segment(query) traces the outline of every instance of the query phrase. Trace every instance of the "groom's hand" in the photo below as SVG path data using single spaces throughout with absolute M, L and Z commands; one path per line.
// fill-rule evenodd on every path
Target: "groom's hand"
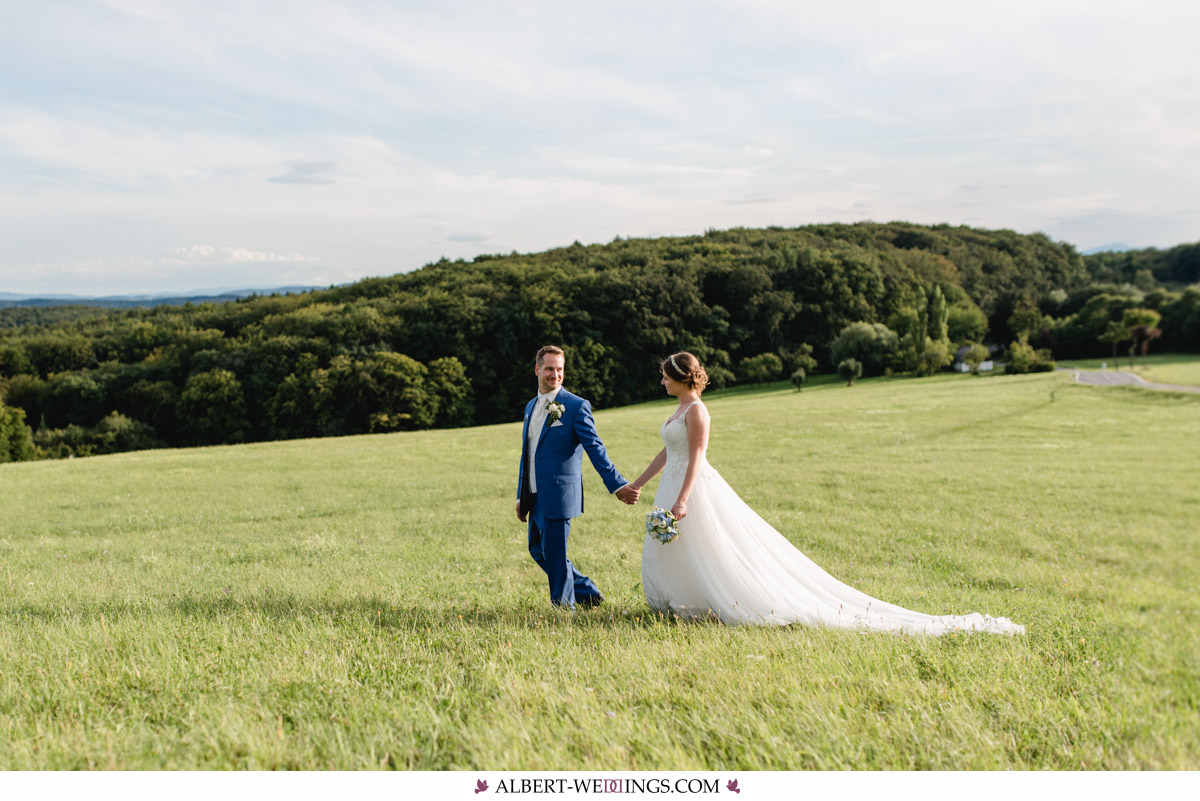
M 635 488 L 630 484 L 626 484 L 617 490 L 615 494 L 620 500 L 629 505 L 636 504 L 640 496 L 640 488 Z
M 525 523 L 527 519 L 527 515 L 522 509 L 521 503 L 519 500 L 516 505 L 516 514 L 518 519 L 521 523 Z

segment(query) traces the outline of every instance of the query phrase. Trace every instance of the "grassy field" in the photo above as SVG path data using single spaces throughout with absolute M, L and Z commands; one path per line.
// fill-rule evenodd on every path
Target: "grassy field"
M 1060 374 L 873 380 L 849 388 L 830 381 L 798 393 L 783 385 L 712 395 L 712 462 L 753 507 L 832 574 L 879 598 L 933 613 L 981 611 L 1027 624 L 1026 637 L 956 635 L 935 639 L 789 627 L 764 629 L 676 623 L 649 614 L 638 585 L 644 503 L 634 510 L 606 497 L 589 469 L 587 514 L 572 529 L 572 556 L 611 599 L 604 607 L 570 616 L 553 611 L 512 510 L 519 425 L 0 465 L 0 767 L 11 769 L 303 768 L 540 769 L 1200 768 L 1200 397 L 1076 385 Z M 634 476 L 658 449 L 657 430 L 673 401 L 599 412 L 598 425 L 620 469 Z
M 1149 381 L 1172 384 L 1200 386 L 1200 354 L 1157 354 L 1146 357 L 1144 367 L 1140 356 L 1135 358 L 1135 365 L 1132 371 Z M 1124 354 L 1115 368 L 1113 359 L 1064 360 L 1058 364 L 1062 367 L 1074 367 L 1091 370 L 1100 370 L 1103 363 L 1110 370 L 1115 369 L 1130 370 L 1128 356 Z

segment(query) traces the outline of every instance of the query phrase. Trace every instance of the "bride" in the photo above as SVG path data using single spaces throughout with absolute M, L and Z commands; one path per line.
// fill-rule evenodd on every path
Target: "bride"
M 749 507 L 706 460 L 710 420 L 700 396 L 709 379 L 695 356 L 681 351 L 661 362 L 662 381 L 667 393 L 679 399 L 679 406 L 660 430 L 665 446 L 632 485 L 639 490 L 662 470 L 663 474 L 653 504 L 673 512 L 680 536 L 665 546 L 647 533 L 643 548 L 642 579 L 647 602 L 657 611 L 689 618 L 715 616 L 727 624 L 803 624 L 938 635 L 961 630 L 1011 634 L 1024 633 L 1024 627 L 1008 620 L 979 614 L 931 616 L 871 598 L 832 577 L 797 549 Z

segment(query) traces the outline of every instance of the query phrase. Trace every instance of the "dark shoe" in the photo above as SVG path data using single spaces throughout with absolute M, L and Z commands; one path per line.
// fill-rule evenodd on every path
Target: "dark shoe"
M 596 607 L 603 603 L 605 599 L 603 595 L 598 592 L 596 595 L 583 598 L 577 598 L 576 605 L 581 608 L 591 608 Z

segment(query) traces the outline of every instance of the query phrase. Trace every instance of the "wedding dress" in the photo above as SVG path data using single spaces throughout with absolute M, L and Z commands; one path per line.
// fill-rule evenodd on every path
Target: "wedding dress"
M 796 623 L 834 627 L 937 635 L 960 630 L 1011 634 L 1024 633 L 1024 627 L 1008 620 L 979 614 L 931 616 L 879 601 L 831 577 L 754 512 L 706 460 L 698 466 L 696 479 L 687 502 L 688 513 L 677 525 L 681 535 L 666 545 L 647 534 L 643 547 L 642 578 L 645 597 L 654 610 L 693 619 L 716 615 L 723 623 L 781 625 Z M 675 502 L 687 471 L 689 455 L 686 407 L 662 426 L 661 434 L 666 450 L 666 462 L 653 505 L 670 510 Z M 701 403 L 698 412 L 707 416 L 707 411 Z

